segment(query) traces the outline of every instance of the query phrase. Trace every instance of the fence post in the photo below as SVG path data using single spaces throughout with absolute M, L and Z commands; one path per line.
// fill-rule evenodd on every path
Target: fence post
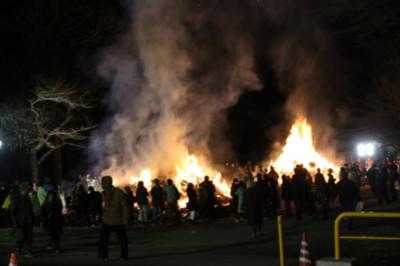
M 278 231 L 279 247 L 280 265 L 280 266 L 284 266 L 284 254 L 283 243 L 282 226 L 282 218 L 280 214 L 278 217 L 277 215 L 277 223 Z
M 334 242 L 335 256 L 335 260 L 339 260 L 340 258 L 340 240 L 339 236 L 340 232 L 340 222 L 343 216 L 343 213 L 342 213 L 335 219 L 334 228 Z

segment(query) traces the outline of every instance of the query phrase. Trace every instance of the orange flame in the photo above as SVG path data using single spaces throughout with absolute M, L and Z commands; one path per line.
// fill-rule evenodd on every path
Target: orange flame
M 222 174 L 210 168 L 206 167 L 204 163 L 200 163 L 199 159 L 194 155 L 187 154 L 181 161 L 175 164 L 175 176 L 170 178 L 173 179 L 174 183 L 181 194 L 181 198 L 178 203 L 181 208 L 186 207 L 187 200 L 186 193 L 187 184 L 192 183 L 197 186 L 201 183 L 207 174 L 213 182 L 216 188 L 217 192 L 223 196 L 223 197 L 230 198 L 230 187 L 226 180 L 222 180 Z M 143 181 L 146 188 L 150 191 L 152 184 L 152 180 L 157 177 L 151 169 L 143 169 L 138 176 L 134 176 L 130 178 L 129 185 L 137 185 L 138 181 Z
M 272 164 L 278 173 L 283 174 L 287 174 L 292 173 L 295 166 L 301 164 L 313 171 L 319 168 L 324 171 L 325 170 L 332 169 L 336 174 L 340 168 L 336 164 L 329 160 L 315 150 L 313 143 L 312 129 L 310 125 L 304 117 L 298 117 L 292 126 L 288 137 L 286 143 L 277 159 L 272 162 Z

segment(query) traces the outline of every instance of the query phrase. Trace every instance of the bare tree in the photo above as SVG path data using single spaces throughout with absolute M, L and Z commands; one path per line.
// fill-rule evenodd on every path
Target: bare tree
M 39 169 L 42 164 L 53 152 L 62 147 L 67 145 L 72 146 L 81 147 L 89 132 L 94 126 L 86 112 L 93 107 L 88 100 L 87 94 L 73 86 L 59 81 L 55 82 L 47 82 L 40 82 L 35 89 L 33 95 L 27 102 L 20 104 L 3 106 L 0 115 L 0 125 L 7 134 L 5 138 L 10 146 L 26 148 L 30 154 L 32 180 L 37 183 L 39 179 Z

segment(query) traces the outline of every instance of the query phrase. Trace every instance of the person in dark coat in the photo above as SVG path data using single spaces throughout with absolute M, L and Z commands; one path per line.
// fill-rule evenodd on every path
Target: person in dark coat
M 286 215 L 290 217 L 292 215 L 291 212 L 291 203 L 293 199 L 292 192 L 292 186 L 290 177 L 285 175 L 282 175 L 281 195 L 281 197 L 284 203 L 284 207 Z
M 264 201 L 262 191 L 256 186 L 252 180 L 248 180 L 246 184 L 246 188 L 247 188 L 245 196 L 247 215 L 247 223 L 251 226 L 252 230 L 252 237 L 254 238 L 262 234 L 263 217 L 264 209 Z
M 236 212 L 238 204 L 238 197 L 236 196 L 236 192 L 238 188 L 239 184 L 239 180 L 236 178 L 235 178 L 232 183 L 230 193 L 231 197 L 230 206 L 231 212 L 234 214 L 236 214 Z
M 351 212 L 355 210 L 355 206 L 356 204 L 360 199 L 359 191 L 356 186 L 356 185 L 353 181 L 348 178 L 348 172 L 344 169 L 342 168 L 340 173 L 340 177 L 341 179 L 336 185 L 333 195 L 333 200 L 335 199 L 337 195 L 339 196 L 339 200 L 341 207 L 342 212 Z M 352 219 L 348 219 L 348 228 L 352 230 Z
M 189 213 L 189 220 L 193 221 L 195 220 L 196 212 L 198 209 L 198 204 L 197 193 L 194 187 L 193 183 L 189 183 L 186 191 L 187 192 L 188 200 L 187 206 Z
M 295 205 L 296 213 L 296 217 L 299 221 L 300 220 L 302 219 L 302 215 L 305 209 L 307 198 L 308 200 L 308 194 L 307 173 L 300 167 L 302 166 L 297 166 L 294 170 L 294 174 L 292 178 L 293 197 Z
M 48 234 L 49 238 L 47 249 L 50 250 L 54 250 L 55 254 L 60 252 L 60 238 L 63 231 L 64 218 L 62 214 L 62 208 L 63 208 L 61 200 L 58 194 L 54 190 L 47 193 L 46 199 L 42 207 L 42 211 L 43 223 L 45 229 Z
M 77 223 L 79 227 L 84 226 L 89 224 L 89 202 L 88 195 L 83 185 L 80 185 L 76 194 L 75 197 L 77 219 Z
M 333 169 L 328 169 L 328 189 L 327 193 L 328 201 L 330 202 L 332 199 L 332 195 L 335 188 L 336 183 L 334 182 L 336 181 L 334 176 L 333 175 Z
M 23 183 L 19 185 L 19 186 L 15 194 L 12 195 L 10 207 L 10 211 L 11 217 L 15 230 L 17 240 L 16 243 L 16 250 L 18 254 L 24 254 L 25 257 L 32 257 L 33 231 L 34 220 L 34 216 L 32 204 L 28 192 L 29 184 Z M 27 252 L 25 254 L 24 249 L 26 247 Z
M 371 191 L 374 195 L 378 197 L 377 179 L 378 175 L 378 171 L 375 164 L 371 164 L 373 165 L 368 169 L 366 174 L 368 183 L 369 183 Z
M 151 190 L 150 192 L 152 201 L 153 213 L 153 218 L 156 223 L 163 222 L 163 217 L 164 203 L 165 205 L 164 198 L 164 189 L 161 187 L 159 179 L 155 179 L 154 181 L 154 185 Z
M 215 196 L 216 190 L 214 184 L 210 181 L 208 176 L 205 176 L 204 180 L 200 185 L 204 190 L 206 198 L 205 204 L 206 206 L 205 218 L 212 220 L 215 220 L 216 218 L 214 207 L 217 201 Z
M 389 203 L 388 188 L 388 170 L 386 165 L 384 164 L 382 164 L 379 171 L 377 178 L 378 199 L 378 203 L 381 204 L 382 204 L 384 200 L 387 205 Z
M 395 184 L 398 180 L 398 169 L 396 165 L 393 161 L 389 161 L 387 162 L 388 176 L 388 191 L 389 197 L 391 201 L 397 201 L 398 197 L 398 193 L 396 189 L 395 188 Z
M 199 206 L 199 212 L 201 219 L 207 219 L 208 217 L 208 204 L 207 206 L 208 197 L 207 193 L 206 188 L 200 185 L 198 189 L 198 194 L 199 198 L 198 202 Z
M 136 201 L 136 197 L 133 194 L 133 192 L 129 186 L 125 186 L 124 188 L 124 192 L 126 196 L 127 204 L 129 211 L 129 223 L 133 223 L 134 221 L 134 205 Z
M 328 185 L 325 180 L 325 178 L 321 172 L 322 171 L 318 168 L 315 177 L 315 179 L 316 195 L 318 203 L 322 206 L 322 218 L 327 220 L 328 216 L 328 206 L 329 202 L 328 197 Z
M 268 217 L 273 217 L 277 216 L 277 210 L 279 207 L 279 202 L 278 183 L 278 179 L 275 174 L 276 173 L 273 168 L 272 166 L 271 168 L 271 172 L 267 175 L 265 177 L 264 181 L 268 187 L 267 196 L 268 205 L 267 209 L 267 213 Z
M 89 207 L 89 211 L 90 221 L 91 225 L 95 225 L 101 218 L 102 209 L 101 204 L 102 206 L 102 197 L 100 192 L 95 191 L 93 187 L 89 187 L 88 189 L 89 195 L 88 193 Z
M 149 194 L 147 190 L 144 186 L 143 180 L 138 183 L 138 186 L 136 192 L 136 199 L 137 203 L 139 206 L 139 220 L 144 223 L 147 223 L 148 219 L 148 198 Z

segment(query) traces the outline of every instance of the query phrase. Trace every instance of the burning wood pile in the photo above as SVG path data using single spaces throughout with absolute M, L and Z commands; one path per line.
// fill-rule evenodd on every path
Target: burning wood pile
M 192 154 L 186 153 L 181 160 L 175 163 L 174 170 L 168 173 L 161 173 L 156 169 L 146 168 L 140 171 L 139 174 L 130 176 L 128 179 L 125 177 L 120 179 L 115 175 L 116 185 L 126 185 L 126 180 L 128 180 L 129 185 L 135 187 L 139 181 L 143 182 L 145 187 L 150 190 L 153 185 L 153 180 L 157 178 L 164 182 L 169 178 L 173 180 L 180 193 L 182 196 L 179 201 L 179 206 L 182 208 L 186 207 L 187 200 L 186 193 L 187 184 L 191 183 L 195 186 L 199 186 L 205 176 L 209 176 L 216 188 L 217 196 L 222 203 L 228 202 L 231 197 L 230 192 L 230 184 L 233 178 L 231 177 L 225 177 L 218 171 L 209 166 L 207 162 Z M 316 151 L 313 142 L 312 130 L 311 126 L 304 117 L 298 117 L 292 126 L 288 137 L 280 155 L 276 159 L 269 162 L 266 166 L 273 166 L 279 175 L 289 175 L 293 173 L 293 169 L 298 165 L 302 165 L 307 168 L 312 173 L 318 168 L 325 172 L 331 169 L 337 174 L 339 170 L 339 166 Z M 255 176 L 256 173 L 241 173 L 240 178 Z M 261 171 L 265 168 L 261 167 Z

